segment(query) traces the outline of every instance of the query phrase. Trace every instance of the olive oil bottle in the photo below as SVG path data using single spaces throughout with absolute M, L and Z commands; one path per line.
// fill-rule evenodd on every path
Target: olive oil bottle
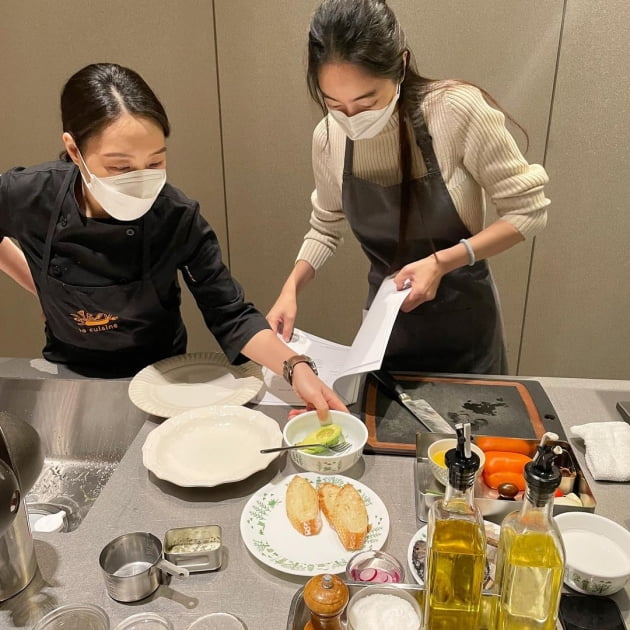
M 480 464 L 479 458 L 470 448 L 470 424 L 458 424 L 456 428 L 458 443 L 456 448 L 446 452 L 446 463 L 449 470 L 448 482 L 444 498 L 435 502 L 429 513 L 427 536 L 427 558 L 424 630 L 478 630 L 480 609 L 486 558 L 486 539 L 482 516 L 474 503 L 473 492 L 476 472 Z
M 527 487 L 521 510 L 509 514 L 502 523 L 497 558 L 496 586 L 499 597 L 495 626 L 495 630 L 555 630 L 562 587 L 565 556 L 561 536 L 552 518 L 553 495 L 561 480 L 561 473 L 553 463 L 556 453 L 547 443 L 547 439 L 557 439 L 556 434 L 544 434 L 534 460 L 526 464 L 524 473 Z

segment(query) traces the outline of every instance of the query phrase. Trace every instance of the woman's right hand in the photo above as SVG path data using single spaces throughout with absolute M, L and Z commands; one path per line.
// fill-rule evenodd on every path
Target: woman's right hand
M 286 342 L 290 341 L 292 335 L 297 314 L 297 299 L 295 293 L 283 291 L 267 314 L 266 318 L 270 326 L 274 333 L 282 335 L 282 339 Z
M 303 363 L 299 363 L 294 366 L 292 387 L 295 393 L 306 403 L 307 409 L 316 409 L 321 424 L 330 423 L 330 417 L 327 411 L 334 410 L 348 412 L 347 408 L 335 392 L 323 382 L 307 364 Z

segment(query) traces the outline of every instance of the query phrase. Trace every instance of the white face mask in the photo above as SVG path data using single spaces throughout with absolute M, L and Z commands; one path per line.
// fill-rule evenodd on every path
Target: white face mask
M 338 123 L 348 138 L 354 141 L 356 140 L 367 139 L 374 137 L 386 126 L 392 115 L 398 101 L 400 93 L 400 85 L 399 83 L 396 92 L 390 103 L 385 108 L 374 110 L 367 110 L 356 114 L 350 117 L 338 110 L 329 109 L 329 113 L 334 120 Z
M 90 172 L 80 152 L 78 152 L 85 171 L 89 174 L 89 181 L 81 174 L 85 185 L 95 199 L 109 215 L 116 219 L 123 221 L 129 221 L 138 219 L 148 212 L 166 182 L 166 169 L 142 169 L 107 177 L 98 177 Z

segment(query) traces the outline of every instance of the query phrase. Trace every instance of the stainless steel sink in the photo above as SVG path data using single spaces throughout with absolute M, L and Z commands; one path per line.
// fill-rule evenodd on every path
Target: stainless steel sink
M 65 512 L 64 531 L 73 531 L 78 527 L 97 498 L 142 425 L 148 416 L 133 405 L 128 398 L 128 382 L 112 380 L 77 380 L 0 378 L 0 410 L 9 412 L 33 425 L 39 433 L 46 456 L 43 470 L 26 498 L 29 514 L 43 514 L 61 511 Z

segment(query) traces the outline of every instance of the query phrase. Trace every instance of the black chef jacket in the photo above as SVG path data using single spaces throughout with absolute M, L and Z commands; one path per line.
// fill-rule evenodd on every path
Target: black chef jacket
M 243 291 L 224 265 L 216 235 L 200 213 L 198 203 L 189 199 L 178 189 L 166 184 L 147 215 L 135 221 L 87 218 L 80 212 L 74 192 L 80 172 L 72 162 L 56 161 L 32 167 L 11 169 L 0 177 L 0 242 L 6 235 L 15 238 L 24 252 L 43 304 L 48 276 L 65 289 L 93 287 L 123 287 L 142 278 L 144 228 L 146 223 L 148 242 L 148 272 L 161 308 L 172 314 L 170 329 L 147 342 L 112 351 L 104 341 L 104 348 L 82 348 L 80 341 L 75 346 L 55 338 L 54 317 L 46 324 L 46 345 L 42 354 L 51 361 L 86 367 L 117 375 L 128 375 L 155 361 L 186 351 L 186 331 L 180 315 L 180 290 L 176 272 L 180 270 L 200 309 L 208 327 L 218 341 L 229 360 L 235 363 L 242 362 L 241 349 L 258 331 L 269 328 L 265 318 L 252 304 L 244 301 Z M 41 273 L 48 230 L 55 229 L 47 276 Z M 51 227 L 51 216 L 65 181 L 67 188 L 55 226 Z M 151 312 L 145 317 L 151 321 Z

